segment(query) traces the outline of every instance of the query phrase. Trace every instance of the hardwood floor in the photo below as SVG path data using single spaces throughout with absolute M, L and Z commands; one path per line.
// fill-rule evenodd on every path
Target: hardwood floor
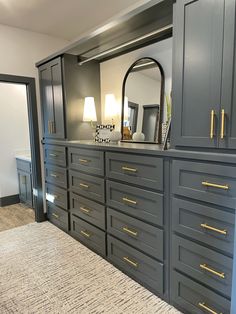
M 23 204 L 15 204 L 10 206 L 0 207 L 0 231 L 2 231 L 10 229 L 27 224 L 32 223 L 35 221 L 35 215 L 34 210 L 28 207 Z

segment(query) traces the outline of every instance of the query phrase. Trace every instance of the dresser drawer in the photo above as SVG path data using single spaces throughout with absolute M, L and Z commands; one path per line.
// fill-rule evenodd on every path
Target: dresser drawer
M 153 192 L 122 184 L 110 181 L 106 181 L 107 193 L 107 204 L 112 207 L 120 210 L 125 213 L 129 214 L 138 218 L 144 220 L 153 224 L 163 225 L 163 195 L 158 193 Z
M 77 170 L 91 174 L 96 175 L 104 176 L 104 152 L 85 149 L 75 148 L 69 148 L 68 151 L 68 157 L 70 170 L 71 169 Z
M 118 267 L 125 272 L 133 277 L 133 278 L 147 286 L 158 293 L 163 294 L 164 285 L 163 282 L 163 264 L 158 262 L 133 248 L 114 238 L 108 235 L 108 259 Z
M 48 163 L 54 164 L 60 166 L 66 167 L 66 148 L 62 146 L 48 145 L 47 143 L 44 148 L 44 153 L 45 161 Z
M 68 208 L 68 198 L 67 191 L 63 189 L 51 184 L 46 184 L 46 199 L 47 201 L 63 208 L 67 210 Z
M 80 196 L 72 192 L 70 194 L 70 212 L 76 216 L 77 216 L 100 228 L 105 229 L 105 206 L 97 203 Z
M 117 237 L 140 250 L 150 255 L 155 258 L 163 260 L 163 230 L 148 224 L 136 219 L 120 213 L 109 208 L 107 210 L 107 231 L 111 234 Z
M 208 286 L 226 296 L 229 297 L 231 296 L 232 266 L 232 259 L 202 246 L 174 235 L 172 238 L 172 259 L 173 267 L 182 272 Z
M 31 173 L 31 162 L 22 160 L 17 158 L 16 160 L 17 164 L 17 169 L 20 170 L 30 173 Z
M 154 157 L 144 156 L 140 156 L 128 154 L 114 153 L 106 153 L 106 171 L 107 177 L 114 179 L 123 181 L 126 183 L 130 183 L 153 189 L 163 191 L 163 159 Z
M 105 232 L 102 231 L 77 217 L 72 214 L 71 217 L 71 235 L 87 246 L 101 255 L 104 256 L 106 255 L 105 240 Z
M 235 215 L 226 211 L 220 210 L 211 206 L 204 206 L 200 204 L 175 198 L 172 198 L 172 229 L 175 231 L 202 242 L 211 246 L 219 250 L 224 251 L 228 253 L 233 254 L 234 239 L 234 225 Z
M 104 179 L 99 178 L 88 175 L 83 174 L 79 172 L 70 170 L 69 172 L 69 176 L 70 188 L 72 191 L 96 201 L 103 202 L 105 201 L 105 184 Z
M 181 161 L 173 160 L 172 185 L 173 193 L 176 194 L 216 204 L 218 205 L 235 209 L 236 199 L 236 167 L 219 165 L 215 164 L 186 161 Z
M 45 178 L 46 182 L 55 184 L 66 189 L 67 187 L 67 170 L 63 168 L 52 165 L 46 164 L 45 167 Z
M 47 216 L 49 220 L 50 221 L 57 226 L 63 230 L 67 232 L 69 231 L 69 216 L 68 212 L 48 202 L 47 203 Z
M 208 289 L 188 278 L 174 271 L 172 274 L 172 283 L 171 287 L 172 291 L 172 302 L 174 306 L 177 305 L 186 313 L 193 314 L 191 313 L 201 314 L 205 313 L 230 314 L 230 301 Z

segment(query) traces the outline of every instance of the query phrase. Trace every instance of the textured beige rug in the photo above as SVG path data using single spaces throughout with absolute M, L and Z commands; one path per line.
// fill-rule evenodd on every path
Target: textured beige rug
M 5 231 L 0 232 L 0 313 L 24 313 L 71 313 L 88 314 L 92 313 L 121 314 L 141 313 L 146 314 L 159 313 L 178 314 L 179 312 L 125 275 L 103 259 L 48 222 L 39 224 L 35 223 Z

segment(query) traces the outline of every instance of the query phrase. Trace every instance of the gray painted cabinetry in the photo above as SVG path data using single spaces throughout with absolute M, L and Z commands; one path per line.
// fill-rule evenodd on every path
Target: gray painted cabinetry
M 33 199 L 32 182 L 32 178 L 31 161 L 29 161 L 22 159 L 18 158 L 16 159 L 17 165 L 18 184 L 19 186 L 19 194 L 20 202 L 26 204 L 32 208 L 33 208 Z

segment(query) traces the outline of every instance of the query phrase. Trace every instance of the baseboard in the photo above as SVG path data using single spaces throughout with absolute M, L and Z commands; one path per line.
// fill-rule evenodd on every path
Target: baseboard
M 0 198 L 0 207 L 8 206 L 11 205 L 16 204 L 20 202 L 19 195 L 19 194 L 15 195 L 12 195 Z

